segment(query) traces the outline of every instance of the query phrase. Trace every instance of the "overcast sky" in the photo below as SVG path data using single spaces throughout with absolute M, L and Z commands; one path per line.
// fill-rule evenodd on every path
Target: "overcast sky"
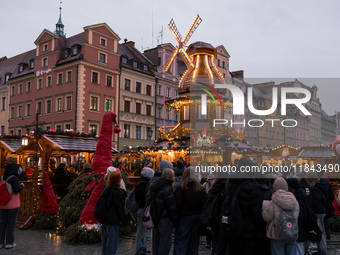
M 135 41 L 137 48 L 141 50 L 155 46 L 162 41 L 158 38 L 163 25 L 163 43 L 170 42 L 176 46 L 176 41 L 167 28 L 169 21 L 173 18 L 181 34 L 185 35 L 196 14 L 199 14 L 203 21 L 192 37 L 189 42 L 202 41 L 208 42 L 215 46 L 223 44 L 231 56 L 230 61 L 230 71 L 244 70 L 246 78 L 262 78 L 273 77 L 294 79 L 299 78 L 340 78 L 339 62 L 340 58 L 340 1 L 336 0 L 319 1 L 321 0 L 288 0 L 284 1 L 272 0 L 220 0 L 214 1 L 190 0 L 156 1 L 146 0 L 142 1 L 132 0 L 123 1 L 107 0 L 62 0 L 62 20 L 64 24 L 67 37 L 80 33 L 84 26 L 105 22 L 120 36 L 122 43 L 124 38 Z M 0 13 L 0 57 L 4 56 L 11 57 L 28 50 L 35 48 L 34 42 L 45 28 L 53 32 L 59 16 L 59 0 L 18 0 L 14 1 L 0 0 L 1 4 Z M 316 79 L 315 84 L 319 87 L 318 95 L 321 101 L 323 109 L 329 114 L 340 111 L 340 79 L 327 79 L 327 83 L 320 79 Z

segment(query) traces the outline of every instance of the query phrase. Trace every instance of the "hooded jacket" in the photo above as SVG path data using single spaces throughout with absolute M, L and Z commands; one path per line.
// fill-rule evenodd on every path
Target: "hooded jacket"
M 171 185 L 173 181 L 171 179 L 164 177 L 160 177 L 150 184 L 151 198 L 153 205 L 151 203 L 151 211 L 150 209 L 151 216 L 155 225 L 159 224 L 158 223 L 160 218 L 167 217 L 174 221 L 177 215 L 176 206 L 176 202 L 172 186 Z
M 153 176 L 154 175 L 154 171 L 150 168 L 146 167 L 144 167 L 141 173 L 141 175 L 140 179 L 138 183 L 135 187 L 135 199 L 138 204 L 139 204 L 139 208 L 143 208 L 145 207 L 146 197 L 145 199 L 146 188 L 148 183 Z
M 307 197 L 303 189 L 301 188 L 297 188 L 299 189 L 295 190 L 294 195 L 299 205 L 299 215 L 298 222 L 299 232 L 297 241 L 300 242 L 304 242 L 308 240 L 307 235 L 308 230 L 307 230 L 308 210 L 310 210 L 308 206 L 307 199 Z
M 297 220 L 299 216 L 299 205 L 294 195 L 290 192 L 280 189 L 279 189 L 273 193 L 271 201 L 265 200 L 263 202 L 263 207 L 262 214 L 263 218 L 267 223 L 267 230 L 266 234 L 268 238 L 277 239 L 274 228 L 282 210 L 293 210 L 295 216 Z

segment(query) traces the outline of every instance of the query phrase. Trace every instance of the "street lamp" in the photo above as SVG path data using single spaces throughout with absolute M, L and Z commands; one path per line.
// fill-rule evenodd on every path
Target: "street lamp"
M 22 146 L 27 146 L 28 144 L 28 139 L 25 135 L 23 138 L 22 136 Z

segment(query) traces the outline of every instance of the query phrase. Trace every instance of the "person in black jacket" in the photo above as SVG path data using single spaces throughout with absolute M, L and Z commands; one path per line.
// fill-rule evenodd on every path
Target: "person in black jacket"
M 2 180 L 6 181 L 12 186 L 13 194 L 11 199 L 8 203 L 4 205 L 0 205 L 0 244 L 4 248 L 9 249 L 15 247 L 16 245 L 14 242 L 14 230 L 20 205 L 20 197 L 19 193 L 21 192 L 24 187 L 24 184 L 19 184 L 18 175 L 19 165 L 13 162 L 6 164 L 4 175 L 2 176 Z
M 122 177 L 120 172 L 114 171 L 109 174 L 108 178 L 107 185 L 102 194 L 102 196 L 107 195 L 108 209 L 108 214 L 106 219 L 102 222 L 101 236 L 102 250 L 102 254 L 113 255 L 115 254 L 118 246 L 119 234 L 119 224 L 121 221 L 123 225 L 128 225 L 128 220 L 125 214 L 125 208 L 124 208 L 126 196 L 126 191 L 119 188 Z
M 136 245 L 135 253 L 136 255 L 141 254 L 147 254 L 148 250 L 147 251 L 146 233 L 146 229 L 144 225 L 143 226 L 142 221 L 145 211 L 145 194 L 147 185 L 150 180 L 154 175 L 154 170 L 148 167 L 144 167 L 142 171 L 141 172 L 141 176 L 139 181 L 135 188 L 135 199 L 139 206 L 139 208 L 137 211 L 137 218 L 138 226 L 137 224 Z
M 314 172 L 309 172 L 307 176 L 307 181 L 309 184 L 311 188 L 312 199 L 312 211 L 316 214 L 317 218 L 318 224 L 322 232 L 322 236 L 321 240 L 318 244 L 317 242 L 318 250 L 318 254 L 321 255 L 326 255 L 327 253 L 326 233 L 325 232 L 324 220 L 326 213 L 326 209 L 325 205 L 327 201 L 327 199 L 325 195 L 322 190 L 322 187 L 319 182 L 317 174 Z
M 294 195 L 299 205 L 299 209 L 298 226 L 299 229 L 298 238 L 296 242 L 297 251 L 297 255 L 305 255 L 305 244 L 308 240 L 307 235 L 308 229 L 307 231 L 308 210 L 309 210 L 307 201 L 307 197 L 304 190 L 299 185 L 299 181 L 295 178 L 288 178 L 286 181 L 288 185 L 288 191 L 292 192 Z
M 150 212 L 154 225 L 152 237 L 152 255 L 169 254 L 171 249 L 172 239 L 172 224 L 176 219 L 177 214 L 176 207 L 176 202 L 173 189 L 174 181 L 174 173 L 172 169 L 167 168 L 163 170 L 161 177 L 156 179 L 150 184 L 151 198 L 151 205 Z
M 175 231 L 174 255 L 191 254 L 198 254 L 199 238 L 200 216 L 201 212 L 206 200 L 206 194 L 205 190 L 200 183 L 197 178 L 190 178 L 190 171 L 194 172 L 195 171 L 194 167 L 190 167 L 185 169 L 180 184 L 177 188 L 175 192 L 176 205 L 178 214 L 178 222 Z
M 63 198 L 67 193 L 67 189 L 72 180 L 66 172 L 66 164 L 61 162 L 55 171 L 53 182 L 53 184 L 59 184 L 57 188 L 57 190 L 61 198 Z

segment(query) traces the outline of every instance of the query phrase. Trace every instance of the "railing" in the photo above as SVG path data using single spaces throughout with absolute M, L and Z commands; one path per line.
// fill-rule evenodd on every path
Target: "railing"
M 28 181 L 30 182 L 22 182 L 26 185 L 25 186 L 21 192 L 20 195 L 20 206 L 18 218 L 18 221 L 25 222 L 31 215 L 32 217 L 33 213 L 34 211 L 36 215 L 40 213 L 42 209 L 42 187 L 41 185 L 37 186 L 39 187 L 35 197 L 34 198 L 33 189 L 33 182 Z M 37 206 L 36 210 L 34 210 L 34 199 L 36 199 L 37 203 L 36 202 Z

